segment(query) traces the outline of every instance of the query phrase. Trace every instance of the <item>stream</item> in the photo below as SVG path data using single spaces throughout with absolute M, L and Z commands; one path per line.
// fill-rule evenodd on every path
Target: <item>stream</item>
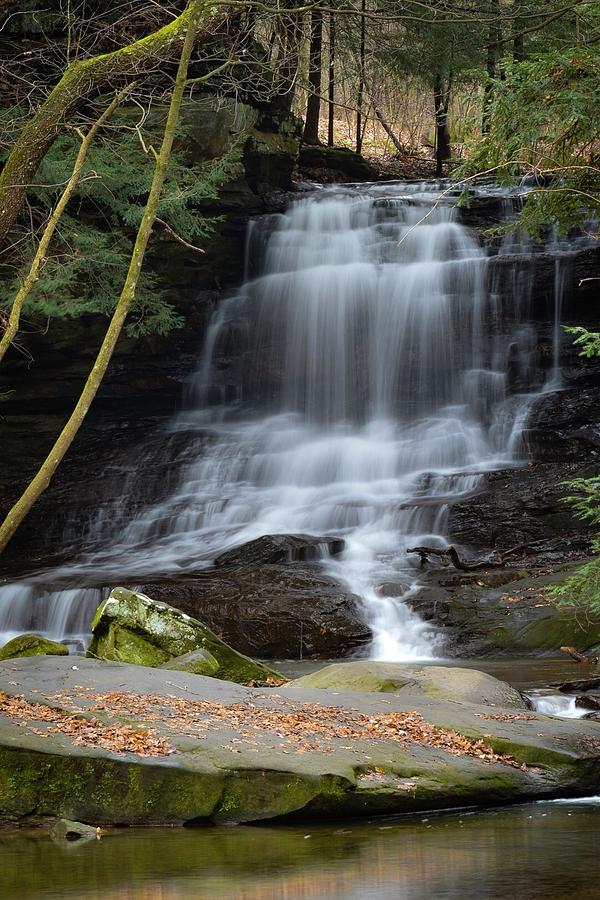
M 532 900 L 594 900 L 598 897 L 597 864 L 600 853 L 600 797 L 574 801 L 556 801 L 482 811 L 464 810 L 410 817 L 289 826 L 183 829 L 130 829 L 107 833 L 101 838 L 68 843 L 38 832 L 0 832 L 0 896 L 5 900 L 267 900 L 452 900 L 503 900 L 507 897 Z

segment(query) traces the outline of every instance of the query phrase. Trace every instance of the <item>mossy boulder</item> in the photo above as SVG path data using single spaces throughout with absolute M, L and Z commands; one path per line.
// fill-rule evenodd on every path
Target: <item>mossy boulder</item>
M 212 674 L 217 678 L 241 683 L 265 681 L 272 678 L 285 680 L 276 671 L 237 652 L 200 622 L 165 603 L 154 601 L 142 593 L 118 587 L 114 589 L 98 609 L 91 625 L 93 636 L 86 655 L 94 657 L 153 667 L 158 667 L 171 660 L 197 650 L 205 650 L 218 662 L 218 667 Z
M 170 660 L 162 664 L 161 668 L 179 671 L 188 672 L 199 675 L 218 677 L 217 673 L 219 669 L 219 662 L 208 650 L 200 649 L 188 653 Z
M 575 606 L 557 605 L 553 598 L 552 589 L 574 573 L 580 565 L 576 564 L 556 571 L 542 570 L 543 575 L 534 570 L 512 569 L 451 574 L 443 570 L 429 573 L 426 584 L 411 602 L 412 608 L 424 619 L 444 628 L 445 648 L 448 655 L 472 658 L 486 656 L 556 653 L 564 646 L 573 646 L 591 656 L 596 655 L 594 648 L 600 644 L 600 616 L 594 616 Z M 397 585 L 382 585 L 380 590 L 391 596 Z
M 92 839 L 98 837 L 98 830 L 92 826 L 79 822 L 61 818 L 54 822 L 50 830 L 52 837 L 63 839 L 71 841 L 83 839 Z
M 327 147 L 319 145 L 304 145 L 300 151 L 298 163 L 301 169 L 318 170 L 330 170 L 356 182 L 377 181 L 377 173 L 371 165 L 359 154 L 347 148 L 337 147 Z
M 289 683 L 288 687 L 325 689 L 332 691 L 352 691 L 394 693 L 398 695 L 425 696 L 437 699 L 522 709 L 527 708 L 527 702 L 519 692 L 508 684 L 480 671 L 464 668 L 369 661 L 357 661 L 331 665 Z
M 560 649 L 564 645 L 575 646 L 584 650 L 588 650 L 600 643 L 600 621 L 582 615 L 581 610 L 574 607 L 566 607 L 560 608 L 549 606 L 540 610 L 535 610 L 528 621 L 524 616 L 513 615 L 500 622 L 491 629 L 489 634 L 496 644 L 505 650 L 514 651 L 548 651 Z
M 252 190 L 259 194 L 275 190 L 290 190 L 292 172 L 298 158 L 303 121 L 282 110 L 271 109 L 261 111 L 254 125 L 246 128 L 247 138 L 244 148 L 243 157 L 246 179 Z
M 68 655 L 68 648 L 63 644 L 51 640 L 39 635 L 27 633 L 14 638 L 4 645 L 0 650 L 0 660 L 22 657 L 49 655 L 61 656 Z

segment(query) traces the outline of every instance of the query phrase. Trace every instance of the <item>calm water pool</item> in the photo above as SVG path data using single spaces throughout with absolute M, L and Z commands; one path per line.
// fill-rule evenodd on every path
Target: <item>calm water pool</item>
M 508 809 L 440 814 L 411 818 L 301 826 L 123 830 L 92 841 L 66 843 L 37 832 L 0 833 L 0 897 L 7 900 L 200 900 L 211 898 L 234 900 L 313 900 L 328 898 L 343 900 L 505 900 L 597 900 L 600 896 L 598 861 L 600 857 L 600 797 L 594 800 L 531 804 Z

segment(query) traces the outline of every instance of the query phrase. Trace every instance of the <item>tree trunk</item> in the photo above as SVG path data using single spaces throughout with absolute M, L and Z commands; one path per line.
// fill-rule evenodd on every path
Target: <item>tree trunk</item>
M 356 125 L 356 152 L 360 154 L 362 150 L 363 134 L 362 114 L 363 108 L 363 101 L 365 85 L 366 55 L 366 18 L 364 14 L 366 11 L 366 0 L 361 0 L 360 35 L 359 64 L 359 78 L 357 102 Z
M 322 10 L 314 9 L 311 15 L 311 26 L 308 81 L 309 85 L 309 92 L 307 104 L 306 119 L 303 138 L 305 143 L 314 144 L 320 143 L 319 138 L 320 107 L 321 101 L 322 59 L 323 15 Z
M 277 94 L 272 99 L 272 103 L 281 109 L 290 112 L 292 108 L 298 76 L 299 64 L 299 53 L 303 32 L 303 17 L 298 13 L 293 13 L 288 16 L 280 18 L 274 26 L 278 39 L 278 53 L 277 60 L 279 68 L 279 85 Z
M 185 35 L 160 151 L 156 157 L 155 169 L 144 213 L 137 234 L 125 282 L 94 364 L 74 410 L 47 457 L 21 497 L 11 509 L 0 527 L 0 553 L 4 550 L 17 529 L 50 482 L 59 465 L 73 442 L 105 375 L 127 316 L 135 300 L 136 289 L 146 249 L 153 227 L 160 197 L 165 180 L 186 83 L 188 65 L 199 24 L 202 20 L 204 12 L 201 0 L 192 0 L 186 11 Z
M 335 94 L 335 58 L 336 46 L 335 48 L 336 32 L 335 13 L 330 11 L 329 18 L 329 59 L 328 82 L 328 146 L 333 148 L 334 144 Z
M 108 84 L 159 68 L 180 42 L 189 24 L 192 5 L 170 23 L 152 34 L 116 51 L 76 62 L 68 66 L 63 76 L 34 116 L 22 129 L 0 175 L 0 246 L 3 244 L 22 207 L 28 187 L 46 153 L 52 144 L 67 117 L 77 109 L 85 99 Z M 203 38 L 214 37 L 215 26 L 226 18 L 223 12 L 214 17 L 214 8 L 207 4 L 200 7 L 200 21 L 206 21 Z
M 450 96 L 450 84 L 444 89 L 443 80 L 440 74 L 436 74 L 434 82 L 434 97 L 436 132 L 435 148 L 436 168 L 436 177 L 443 177 L 443 163 L 450 159 L 451 153 L 450 138 L 447 119 Z
M 493 85 L 496 75 L 499 50 L 499 42 L 502 37 L 502 31 L 500 19 L 500 0 L 491 0 L 491 13 L 498 18 L 491 22 L 489 30 L 489 44 L 487 48 L 487 57 L 486 61 L 487 77 L 484 89 L 482 121 L 482 134 L 487 134 L 489 127 L 489 115 L 493 92 Z
M 518 63 L 525 60 L 524 35 L 520 33 L 521 25 L 520 21 L 516 19 L 514 25 L 515 31 L 513 41 L 513 60 Z
M 115 97 L 99 118 L 92 125 L 82 140 L 71 175 L 60 198 L 51 214 L 45 227 L 42 236 L 26 277 L 16 295 L 12 305 L 5 330 L 0 343 L 0 363 L 18 332 L 21 312 L 25 301 L 38 279 L 40 269 L 45 261 L 52 238 L 64 211 L 78 183 L 82 168 L 89 149 L 98 131 L 108 120 L 125 95 L 129 92 L 129 88 Z
M 394 132 L 392 128 L 387 121 L 383 113 L 377 104 L 373 92 L 366 86 L 368 92 L 372 103 L 375 115 L 397 151 L 402 154 L 405 152 L 404 148 L 401 142 Z

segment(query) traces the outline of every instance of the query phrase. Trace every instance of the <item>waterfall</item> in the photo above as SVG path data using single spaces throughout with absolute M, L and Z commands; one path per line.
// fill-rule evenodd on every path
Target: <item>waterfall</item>
M 193 406 L 174 420 L 170 429 L 197 432 L 197 453 L 182 469 L 177 487 L 162 501 L 138 515 L 110 541 L 68 567 L 0 587 L 0 630 L 8 633 L 32 629 L 80 636 L 101 594 L 94 586 L 145 577 L 206 566 L 224 550 L 270 532 L 343 536 L 347 546 L 342 556 L 322 561 L 326 571 L 359 597 L 373 634 L 372 657 L 391 660 L 429 658 L 441 649 L 440 635 L 405 603 L 419 590 L 419 571 L 406 549 L 414 545 L 446 545 L 449 507 L 477 490 L 484 472 L 515 464 L 523 454 L 520 437 L 532 398 L 543 387 L 532 363 L 535 336 L 528 321 L 530 278 L 518 279 L 509 293 L 488 286 L 487 257 L 476 236 L 460 224 L 456 210 L 440 202 L 423 185 L 371 185 L 360 188 L 329 188 L 294 202 L 288 212 L 256 221 L 248 238 L 247 280 L 238 293 L 222 303 L 209 326 L 195 381 Z

